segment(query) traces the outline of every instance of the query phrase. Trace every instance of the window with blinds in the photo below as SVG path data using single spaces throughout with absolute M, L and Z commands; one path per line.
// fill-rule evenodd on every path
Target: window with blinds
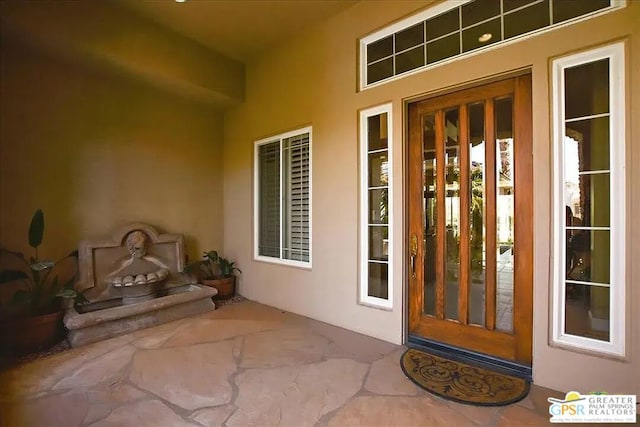
M 255 207 L 254 211 L 255 221 L 255 258 L 259 260 L 309 267 L 311 263 L 311 128 L 305 128 L 255 142 Z

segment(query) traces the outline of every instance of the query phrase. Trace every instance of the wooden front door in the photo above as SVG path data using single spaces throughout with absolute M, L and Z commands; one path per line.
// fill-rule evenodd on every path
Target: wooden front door
M 408 191 L 409 225 L 409 335 L 525 364 L 531 364 L 532 330 L 532 264 L 533 260 L 531 82 L 530 75 L 526 75 L 409 104 L 409 187 Z

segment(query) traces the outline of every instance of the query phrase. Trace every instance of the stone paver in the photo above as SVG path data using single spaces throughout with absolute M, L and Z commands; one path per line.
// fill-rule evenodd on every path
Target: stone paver
M 497 427 L 503 427 L 520 426 L 524 427 L 529 426 L 540 426 L 553 425 L 549 421 L 550 416 L 543 416 L 524 407 L 515 405 L 506 408 L 502 413 L 498 422 Z
M 442 427 L 454 426 L 459 427 L 476 426 L 472 421 L 441 403 L 436 403 L 433 399 L 426 397 L 367 396 L 355 398 L 340 409 L 337 413 L 327 424 L 331 427 L 364 426 L 419 426 Z
M 149 395 L 127 384 L 120 382 L 115 382 L 117 383 L 109 384 L 105 389 L 100 389 L 92 390 L 87 393 L 88 397 L 91 402 L 100 402 L 115 405 L 122 403 L 130 403 L 137 400 L 149 398 Z
M 89 407 L 85 393 L 68 392 L 61 394 L 54 394 L 37 399 L 24 401 L 17 404 L 4 404 L 0 403 L 0 426 L 14 427 L 31 426 L 64 426 L 73 427 L 81 425 L 88 411 Z
M 0 373 L 0 400 L 8 400 L 44 392 L 64 378 L 92 360 L 102 355 L 113 351 L 125 345 L 133 340 L 132 336 L 126 335 L 87 346 L 69 350 L 10 369 Z
M 408 379 L 400 369 L 396 368 L 400 366 L 400 359 L 405 349 L 401 349 L 371 364 L 371 368 L 365 386 L 366 389 L 371 392 L 383 395 L 416 395 L 420 389 L 412 382 Z
M 240 375 L 235 379 L 240 391 L 236 403 L 238 409 L 227 422 L 227 426 L 264 425 L 309 426 L 314 424 L 325 414 L 337 409 L 356 393 L 361 387 L 364 376 L 367 370 L 367 365 L 349 359 L 334 359 L 328 361 L 302 366 L 290 367 L 262 370 L 250 370 Z
M 131 382 L 143 389 L 151 392 L 173 404 L 189 410 L 230 403 L 232 395 L 232 388 L 229 379 L 230 375 L 235 372 L 236 366 L 232 356 L 233 342 L 228 341 L 217 343 L 201 344 L 188 347 L 183 347 L 148 350 L 139 350 L 134 357 L 130 375 Z
M 149 349 L 158 348 L 164 345 L 167 340 L 187 327 L 191 328 L 190 322 L 183 319 L 182 319 L 152 328 L 139 330 L 134 333 L 136 340 L 131 343 L 138 348 Z
M 235 406 L 231 405 L 223 405 L 223 406 L 212 408 L 207 408 L 199 410 L 193 413 L 189 418 L 194 420 L 203 425 L 209 427 L 215 427 L 222 426 L 223 424 L 235 410 Z
M 302 364 L 320 361 L 324 356 L 325 350 L 329 342 L 325 337 L 311 333 L 308 329 L 298 328 L 287 328 L 283 329 L 252 334 L 245 338 L 242 361 L 240 366 L 244 368 L 264 368 L 286 366 L 297 364 Z
M 85 418 L 83 423 L 86 425 L 96 422 L 102 419 L 107 417 L 110 413 L 112 409 L 111 405 L 103 403 L 98 403 L 90 406 L 87 414 Z
M 146 427 L 159 427 L 163 426 L 170 427 L 199 427 L 197 424 L 186 421 L 161 402 L 157 400 L 144 401 L 130 405 L 123 406 L 115 410 L 106 418 L 96 423 L 92 424 L 92 427 L 121 427 L 125 426 Z
M 136 350 L 134 347 L 128 345 L 102 355 L 85 364 L 71 375 L 63 379 L 54 386 L 53 389 L 85 388 L 91 386 L 116 378 L 121 375 L 121 369 L 130 362 L 132 356 Z
M 318 321 L 312 320 L 308 324 L 311 330 L 329 339 L 331 342 L 327 351 L 327 357 L 342 358 L 350 358 L 364 362 L 371 362 L 379 359 L 396 350 L 399 346 L 384 341 L 373 338 Z
M 276 328 L 282 324 L 278 322 L 242 320 L 196 319 L 190 326 L 179 333 L 171 337 L 164 345 L 164 347 L 175 347 L 207 342 L 215 342 L 224 340 L 235 337 Z
M 472 405 L 467 405 L 451 401 L 447 401 L 447 405 L 453 410 L 463 415 L 467 418 L 474 421 L 481 426 L 493 426 L 498 415 L 503 407 L 476 406 Z
M 0 426 L 36 427 L 111 426 L 293 426 L 481 426 L 494 427 L 548 425 L 548 396 L 563 397 L 564 393 L 533 386 L 530 395 L 521 402 L 505 407 L 476 407 L 443 400 L 422 390 L 405 377 L 398 364 L 404 348 L 253 302 L 244 302 L 225 306 L 215 311 L 70 350 L 0 372 Z

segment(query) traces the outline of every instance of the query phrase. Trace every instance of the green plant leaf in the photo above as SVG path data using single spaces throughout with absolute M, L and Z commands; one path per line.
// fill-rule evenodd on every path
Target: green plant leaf
M 0 271 L 0 283 L 4 283 L 11 282 L 16 280 L 27 279 L 28 277 L 29 276 L 22 271 L 16 270 L 6 270 L 4 271 Z
M 85 297 L 83 293 L 77 292 L 76 298 L 75 299 L 77 304 L 84 304 L 89 303 L 89 300 Z
M 36 248 L 42 243 L 44 230 L 44 216 L 42 210 L 38 209 L 34 214 L 31 221 L 28 234 L 29 244 L 31 247 Z
M 78 295 L 76 291 L 74 289 L 70 288 L 65 288 L 61 289 L 55 293 L 55 296 L 61 297 L 74 298 Z

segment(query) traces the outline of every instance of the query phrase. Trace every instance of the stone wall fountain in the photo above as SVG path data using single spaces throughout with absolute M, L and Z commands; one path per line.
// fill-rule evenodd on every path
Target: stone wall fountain
M 69 308 L 63 321 L 69 331 L 68 338 L 71 346 L 75 347 L 144 328 L 213 310 L 215 306 L 211 299 L 217 293 L 216 289 L 195 283 L 189 275 L 182 273 L 184 266 L 184 247 L 182 234 L 159 234 L 151 225 L 135 223 L 117 230 L 108 241 L 81 241 L 79 248 L 79 279 L 75 286 L 77 291 L 82 292 L 89 302 Z

